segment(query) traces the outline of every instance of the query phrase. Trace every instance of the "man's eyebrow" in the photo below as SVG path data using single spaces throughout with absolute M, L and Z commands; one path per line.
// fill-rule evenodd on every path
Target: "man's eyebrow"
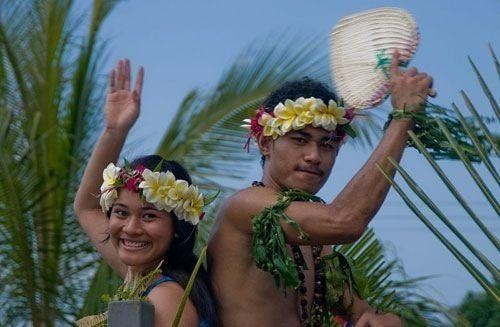
M 290 135 L 296 134 L 300 134 L 302 136 L 306 138 L 311 139 L 312 136 L 308 133 L 304 131 L 300 130 L 294 130 L 290 132 Z
M 324 142 L 335 142 L 335 139 L 333 135 L 327 135 L 323 137 L 322 137 L 321 141 Z

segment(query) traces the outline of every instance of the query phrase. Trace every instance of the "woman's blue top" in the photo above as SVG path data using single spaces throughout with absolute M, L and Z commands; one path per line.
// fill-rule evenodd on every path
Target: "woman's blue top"
M 156 280 L 148 286 L 146 290 L 142 293 L 142 296 L 146 296 L 150 293 L 153 288 L 162 283 L 167 282 L 178 282 L 171 277 L 167 275 L 163 275 L 158 279 Z M 209 323 L 205 320 L 202 319 L 200 322 L 199 327 L 210 327 Z

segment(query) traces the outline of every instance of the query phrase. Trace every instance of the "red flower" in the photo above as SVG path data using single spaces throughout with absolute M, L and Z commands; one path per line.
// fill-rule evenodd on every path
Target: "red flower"
M 130 178 L 126 180 L 125 184 L 125 188 L 130 191 L 135 192 L 139 192 L 138 184 L 139 185 L 141 181 L 141 179 L 139 178 Z
M 355 114 L 354 108 L 349 108 L 351 109 L 346 109 L 346 112 L 344 117 L 350 121 L 354 120 Z
M 257 111 L 256 115 L 251 120 L 250 128 L 251 132 L 251 134 L 257 137 L 258 136 L 263 132 L 263 126 L 260 125 L 258 121 L 260 121 L 259 120 L 265 112 L 264 107 L 261 106 Z
M 140 164 L 136 167 L 136 171 L 140 174 L 142 174 L 146 168 L 146 167 Z

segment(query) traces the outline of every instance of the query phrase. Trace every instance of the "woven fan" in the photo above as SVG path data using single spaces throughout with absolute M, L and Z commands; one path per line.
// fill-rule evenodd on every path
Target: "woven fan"
M 389 68 L 393 53 L 397 50 L 401 54 L 400 58 L 407 64 L 412 58 L 419 44 L 419 35 L 418 28 L 414 19 L 407 11 L 399 8 L 379 8 L 343 17 L 333 29 L 330 40 L 330 55 L 332 75 L 337 91 L 346 104 L 357 109 L 364 109 L 380 105 L 390 92 L 389 83 L 390 75 Z

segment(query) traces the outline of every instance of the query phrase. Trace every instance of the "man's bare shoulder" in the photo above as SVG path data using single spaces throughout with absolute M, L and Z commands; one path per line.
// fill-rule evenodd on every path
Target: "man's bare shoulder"
M 265 208 L 273 205 L 277 199 L 277 194 L 272 189 L 264 187 L 249 187 L 236 192 L 231 196 L 222 204 L 221 209 L 218 215 L 218 220 L 224 220 L 224 222 L 234 226 L 243 231 L 251 232 L 251 219 Z

